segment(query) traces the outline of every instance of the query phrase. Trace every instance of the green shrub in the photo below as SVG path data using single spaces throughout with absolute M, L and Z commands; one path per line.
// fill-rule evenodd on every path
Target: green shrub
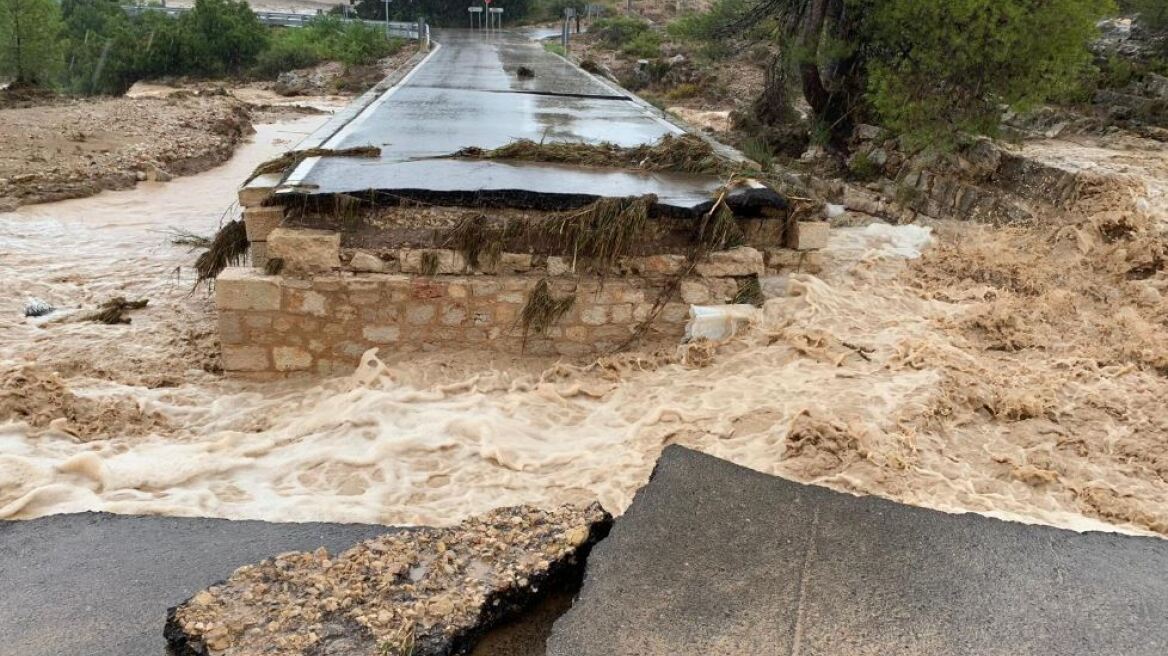
M 270 46 L 259 56 L 252 73 L 260 77 L 271 79 L 286 71 L 309 67 L 326 60 L 342 62 L 349 67 L 368 65 L 401 49 L 406 41 L 396 38 L 387 38 L 381 28 L 361 23 L 349 23 L 332 16 L 319 16 L 301 29 L 274 29 Z
M 319 63 L 323 58 L 321 50 L 316 44 L 312 43 L 301 37 L 291 37 L 289 38 L 274 38 L 270 46 L 260 54 L 253 69 L 253 74 L 264 79 L 274 79 L 281 73 L 292 70 L 310 67 Z M 300 34 L 301 30 L 286 30 L 286 34 Z
M 259 55 L 268 45 L 269 31 L 258 19 L 248 4 L 242 0 L 196 0 L 193 8 L 178 18 L 179 49 L 182 72 L 197 75 L 218 75 L 240 71 L 254 63 Z
M 871 159 L 869 152 L 865 151 L 861 151 L 854 154 L 848 163 L 848 168 L 853 177 L 857 180 L 862 181 L 869 181 L 877 179 L 882 176 L 882 168 Z
M 701 93 L 701 86 L 691 83 L 682 83 L 669 90 L 665 95 L 671 100 L 681 100 L 694 97 Z
M 60 10 L 55 0 L 0 0 L 0 75 L 10 77 L 16 85 L 51 86 L 56 80 L 63 65 L 62 19 Z
M 761 166 L 763 171 L 768 171 L 773 167 L 775 160 L 775 155 L 768 143 L 764 140 L 759 138 L 751 138 L 743 143 L 742 152 L 750 159 L 756 162 Z
M 589 33 L 596 35 L 606 47 L 614 49 L 621 49 L 643 34 L 652 31 L 648 21 L 635 17 L 622 15 L 595 20 L 589 29 Z
M 868 99 L 886 126 L 909 137 L 909 147 L 925 144 L 949 148 L 960 133 L 995 134 L 1000 121 L 1000 107 L 1005 104 L 1021 111 L 1073 87 L 1091 61 L 1087 45 L 1096 35 L 1095 21 L 1112 6 L 1110 0 L 1059 0 L 1037 3 L 1024 0 L 900 0 L 866 1 L 870 3 L 864 32 L 873 52 L 887 54 L 871 57 L 868 66 Z
M 621 52 L 628 55 L 642 58 L 651 59 L 661 57 L 661 37 L 656 31 L 648 30 L 638 34 L 621 47 Z

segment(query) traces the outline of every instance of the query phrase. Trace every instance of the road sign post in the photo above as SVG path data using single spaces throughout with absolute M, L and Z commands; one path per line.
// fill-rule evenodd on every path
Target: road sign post
M 501 22 L 504 9 L 500 7 L 490 7 L 488 10 L 488 26 L 490 27 L 493 21 L 495 30 L 501 30 Z
M 482 17 L 483 19 L 483 7 L 479 6 L 472 6 L 467 8 L 470 22 L 470 29 L 480 28 L 480 29 L 484 27 Z

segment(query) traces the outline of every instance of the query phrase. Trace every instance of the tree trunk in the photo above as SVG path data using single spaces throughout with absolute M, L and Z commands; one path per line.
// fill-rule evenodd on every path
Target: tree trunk
M 794 114 L 788 94 L 787 81 L 787 71 L 782 53 L 774 56 L 768 65 L 764 89 L 760 97 L 755 101 L 754 110 L 755 117 L 763 124 L 769 126 L 779 125 L 790 122 L 793 118 Z
M 801 61 L 800 68 L 804 96 L 817 117 L 822 117 L 828 106 L 829 94 L 823 81 L 819 67 L 819 48 L 822 38 L 822 32 L 827 11 L 828 0 L 811 0 L 810 8 L 803 27 L 799 44 Z

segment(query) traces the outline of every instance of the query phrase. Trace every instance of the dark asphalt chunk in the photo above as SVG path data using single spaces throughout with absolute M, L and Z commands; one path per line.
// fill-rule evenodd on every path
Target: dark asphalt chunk
M 679 447 L 668 447 L 652 479 L 590 558 L 584 587 L 574 607 L 555 624 L 548 645 L 548 656 L 648 655 L 955 656 L 1157 656 L 1168 653 L 1168 540 L 1099 533 L 1085 534 L 910 507 L 871 497 L 854 497 L 761 474 Z
M 30 521 L 0 522 L 0 656 L 159 656 L 164 653 L 163 627 L 167 610 L 203 588 L 229 576 L 237 567 L 286 551 L 315 549 L 323 545 L 331 552 L 341 551 L 356 542 L 394 529 L 381 526 L 310 523 L 278 524 L 252 521 L 126 516 L 97 513 L 52 516 Z

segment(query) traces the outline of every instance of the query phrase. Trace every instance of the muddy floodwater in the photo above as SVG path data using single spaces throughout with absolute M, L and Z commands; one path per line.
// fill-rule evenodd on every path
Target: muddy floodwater
M 1092 242 L 1089 221 L 1076 233 L 881 224 L 834 230 L 823 275 L 794 274 L 764 281 L 770 298 L 754 328 L 727 344 L 608 358 L 590 367 L 477 353 L 426 354 L 406 357 L 370 353 L 353 376 L 324 381 L 263 384 L 228 380 L 215 373 L 214 311 L 206 292 L 191 290 L 190 253 L 169 243 L 170 230 L 211 233 L 229 209 L 233 188 L 255 164 L 294 144 L 323 118 L 264 126 L 227 166 L 190 178 L 0 215 L 0 420 L 0 507 L 0 518 L 25 518 L 83 510 L 267 520 L 448 524 L 495 507 L 518 504 L 550 505 L 596 499 L 616 514 L 626 508 L 665 444 L 684 444 L 765 472 L 953 512 L 967 511 L 1081 529 L 1168 533 L 1165 384 L 1156 367 L 1161 277 L 1129 278 L 1093 264 L 1099 258 L 1134 257 Z M 128 326 L 76 322 L 69 308 L 90 308 L 113 296 L 151 299 Z M 42 319 L 24 319 L 23 306 L 30 296 L 62 309 Z M 1134 355 L 1117 346 L 1124 330 L 1150 330 Z M 1120 204 L 1140 211 L 1138 190 Z M 1119 293 L 1076 296 L 1094 286 Z M 1079 272 L 1069 278 L 1058 257 Z

